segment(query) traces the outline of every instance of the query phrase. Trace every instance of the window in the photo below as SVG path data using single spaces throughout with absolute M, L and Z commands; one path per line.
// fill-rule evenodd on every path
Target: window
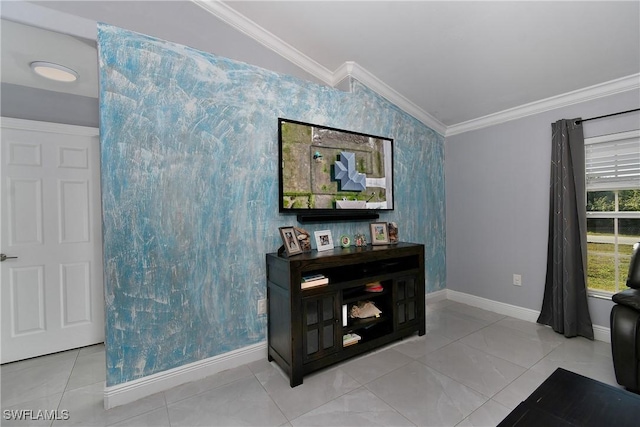
M 625 285 L 633 244 L 640 241 L 640 131 L 627 132 L 586 139 L 585 143 L 586 165 L 587 217 L 587 240 L 588 244 L 587 257 L 587 284 L 590 291 L 607 294 L 615 293 L 626 288 Z

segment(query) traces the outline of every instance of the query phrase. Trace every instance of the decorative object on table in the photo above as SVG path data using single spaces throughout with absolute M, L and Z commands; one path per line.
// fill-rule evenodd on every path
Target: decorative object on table
M 354 237 L 354 242 L 356 247 L 362 247 L 367 245 L 366 237 L 365 235 L 361 233 L 357 233 Z
M 382 311 L 377 308 L 373 302 L 369 301 L 359 301 L 356 305 L 351 306 L 349 317 L 354 318 L 359 318 L 361 319 L 375 317 L 380 317 Z
M 389 239 L 388 235 L 387 222 L 377 223 L 370 223 L 371 241 L 372 245 L 376 245 L 389 244 Z
M 346 235 L 342 235 L 340 238 L 340 243 L 343 248 L 346 248 L 350 246 L 351 245 L 351 241 L 350 237 Z
M 377 293 L 382 292 L 384 291 L 384 287 L 382 286 L 381 282 L 377 281 L 378 282 L 373 282 L 365 284 L 365 292 Z
M 297 239 L 294 227 L 290 226 L 286 227 L 279 227 L 280 234 L 283 242 L 283 245 L 278 252 L 280 255 L 283 248 L 287 256 L 296 255 L 294 254 L 302 253 L 302 250 L 298 239 Z
M 331 231 L 329 230 L 322 230 L 320 231 L 315 231 L 314 234 L 316 242 L 317 250 L 322 251 L 333 249 L 334 246 L 332 238 Z
M 311 251 L 311 246 L 310 233 L 306 230 L 298 227 L 294 227 L 295 233 L 301 248 L 302 252 L 307 252 Z
M 398 228 L 397 223 L 393 222 L 389 222 L 388 225 L 388 235 L 389 243 L 391 244 L 395 244 L 399 242 L 398 233 Z

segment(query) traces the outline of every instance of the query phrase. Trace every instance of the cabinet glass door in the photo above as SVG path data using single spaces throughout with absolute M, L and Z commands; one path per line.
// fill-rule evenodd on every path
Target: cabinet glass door
M 312 360 L 323 356 L 338 349 L 337 344 L 342 342 L 338 338 L 338 303 L 336 294 L 331 294 L 303 299 L 303 352 L 305 361 Z
M 417 312 L 418 306 L 417 301 L 416 282 L 415 277 L 411 276 L 412 277 L 405 277 L 394 280 L 396 304 L 396 314 L 395 319 L 396 323 L 396 327 L 401 328 L 413 324 L 417 318 Z

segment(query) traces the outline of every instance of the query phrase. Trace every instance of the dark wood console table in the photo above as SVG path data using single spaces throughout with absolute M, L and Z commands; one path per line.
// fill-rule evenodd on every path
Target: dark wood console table
M 354 356 L 415 333 L 425 335 L 425 304 L 424 245 L 402 242 L 394 245 L 339 248 L 321 252 L 315 251 L 286 257 L 273 253 L 266 254 L 268 312 L 268 360 L 274 360 L 289 375 L 291 388 L 303 382 L 303 375 Z M 352 319 L 347 314 L 353 306 L 364 301 L 372 301 L 382 312 L 379 317 L 364 319 Z M 328 284 L 302 289 L 301 284 L 303 276 L 320 274 L 328 279 Z M 343 345 L 343 335 L 356 334 L 361 338 L 358 342 L 347 346 Z M 367 292 L 366 284 L 379 283 L 384 290 L 377 292 Z
M 601 427 L 606 426 L 627 427 L 635 427 L 640 425 L 640 396 L 625 390 L 617 388 L 563 369 L 559 368 L 539 386 L 530 396 L 515 409 L 500 423 L 499 427 L 517 426 L 522 427 L 534 426 L 557 427 L 577 426 L 586 427 Z

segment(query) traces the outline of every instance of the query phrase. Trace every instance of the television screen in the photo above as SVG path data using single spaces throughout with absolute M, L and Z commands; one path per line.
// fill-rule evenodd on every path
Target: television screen
M 279 118 L 278 125 L 280 173 L 279 179 L 280 191 L 279 212 L 301 213 L 310 212 L 321 213 L 374 210 L 393 210 L 393 139 L 354 132 Z

